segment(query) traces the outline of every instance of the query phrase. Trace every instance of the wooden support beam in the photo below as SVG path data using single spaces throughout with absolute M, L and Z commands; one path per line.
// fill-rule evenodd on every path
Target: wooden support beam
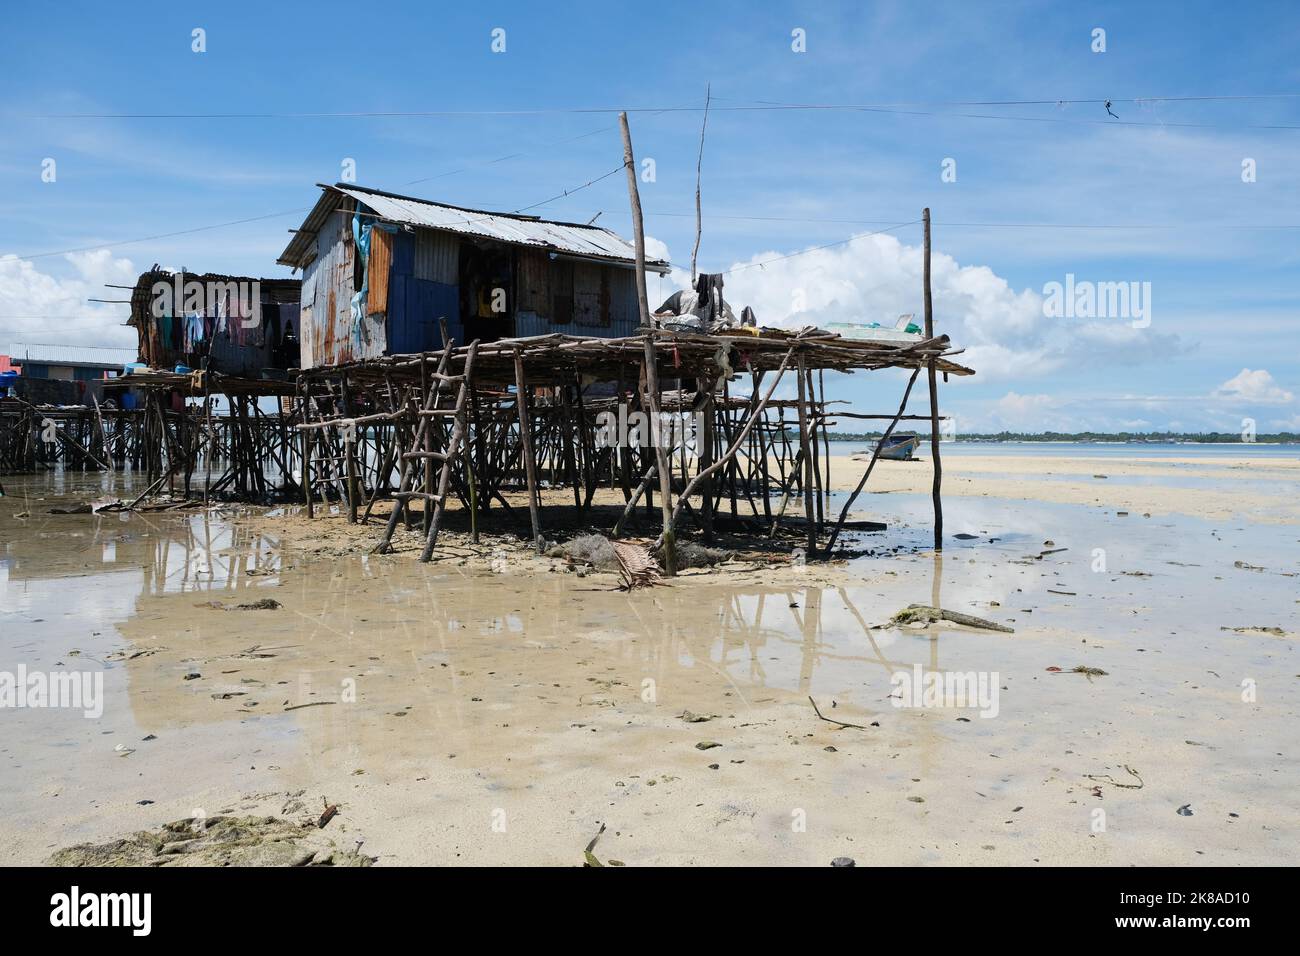
M 936 358 L 931 355 L 927 365 L 931 429 L 931 449 L 933 474 L 932 497 L 934 516 L 934 547 L 936 551 L 943 551 L 943 523 L 941 493 L 942 472 L 938 426 L 939 420 L 937 391 Z M 923 260 L 924 328 L 926 339 L 932 339 L 934 335 L 931 283 L 931 228 L 930 211 L 928 207 L 923 210 L 924 235 Z
M 514 358 L 521 450 L 526 476 L 530 521 L 533 540 L 539 554 L 542 549 L 542 532 L 539 513 L 536 471 L 536 464 L 533 454 L 530 417 L 528 409 L 527 390 L 522 354 L 517 349 L 514 354 Z
M 698 455 L 699 467 L 702 472 L 707 471 L 713 460 L 714 426 L 715 403 L 714 398 L 715 381 L 710 380 L 707 384 L 707 396 L 700 408 L 703 424 L 702 433 L 695 436 L 699 446 Z M 710 545 L 714 544 L 714 495 L 712 478 L 708 477 L 702 483 L 701 524 L 705 543 Z M 683 455 L 686 449 L 683 443 Z
M 850 510 L 866 483 L 885 445 L 898 422 L 904 418 L 904 412 L 913 386 L 919 374 L 920 368 L 913 371 L 906 388 L 897 414 L 886 429 L 877 443 L 867 467 L 857 486 L 846 502 L 828 540 L 827 549 L 828 554 L 833 548 Z
M 672 475 L 660 431 L 660 393 L 656 354 L 647 293 L 645 268 L 644 228 L 638 190 L 635 161 L 627 116 L 625 112 L 619 114 L 633 225 L 636 266 L 635 273 L 644 352 L 647 404 L 651 419 L 651 436 L 660 480 L 662 527 L 660 542 L 662 548 L 666 576 L 675 576 L 677 567 L 674 520 L 671 493 Z
M 812 559 L 816 550 L 816 514 L 815 510 L 812 450 L 816 445 L 810 445 L 810 433 L 807 410 L 807 383 L 808 375 L 805 358 L 801 352 L 798 361 L 798 388 L 797 408 L 798 416 L 800 453 L 803 459 L 803 482 L 804 514 L 808 531 L 807 558 Z
M 680 517 L 683 502 L 687 500 L 700 483 L 733 460 L 755 423 L 760 419 L 784 373 L 796 346 L 790 346 L 767 392 L 751 414 L 740 432 L 723 456 L 701 471 L 687 484 L 672 514 L 668 527 L 670 533 Z

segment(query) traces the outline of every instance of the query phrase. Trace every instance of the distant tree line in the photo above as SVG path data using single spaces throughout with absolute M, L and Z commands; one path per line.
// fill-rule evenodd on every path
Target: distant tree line
M 960 442 L 1096 442 L 1243 444 L 1241 433 L 1129 432 L 1108 433 L 1091 431 L 1071 433 L 1052 432 L 1030 433 L 1004 431 L 990 434 L 960 434 L 955 439 Z M 865 442 L 879 440 L 881 432 L 836 432 L 828 432 L 828 438 L 833 441 Z M 1300 434 L 1289 432 L 1271 434 L 1257 434 L 1254 443 L 1281 444 L 1300 443 Z M 913 432 L 928 440 L 930 432 Z

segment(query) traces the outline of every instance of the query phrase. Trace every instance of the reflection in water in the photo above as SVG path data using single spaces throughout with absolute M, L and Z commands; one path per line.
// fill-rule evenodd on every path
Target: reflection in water
M 294 600 L 275 590 L 309 649 L 318 641 L 315 657 L 330 653 L 329 640 L 354 641 L 358 628 L 375 643 L 418 627 L 440 637 L 447 653 L 466 632 L 467 618 L 477 634 L 515 634 L 547 645 L 568 634 L 655 664 L 655 680 L 671 680 L 671 670 L 697 666 L 753 688 L 781 689 L 804 695 L 815 692 L 814 676 L 825 676 L 829 688 L 859 664 L 879 665 L 883 676 L 911 663 L 883 650 L 898 640 L 895 632 L 872 629 L 898 609 L 857 588 L 760 589 L 731 577 L 712 586 L 659 590 L 650 602 L 613 594 L 593 594 L 583 602 L 608 609 L 600 622 L 584 622 L 571 600 L 574 580 L 563 576 L 543 583 L 548 599 L 512 613 L 473 617 L 481 609 L 508 606 L 520 600 L 518 579 L 411 567 L 405 562 L 376 562 L 364 555 L 327 563 L 303 558 L 301 573 L 284 577 L 278 538 L 253 531 L 233 518 L 239 511 L 52 516 L 44 513 L 61 494 L 80 500 L 93 492 L 128 491 L 132 475 L 117 475 L 118 489 L 104 487 L 114 476 L 53 474 L 36 477 L 24 491 L 31 515 L 0 550 L 7 597 L 16 582 L 75 576 L 90 590 L 97 575 L 118 596 L 131 589 L 122 576 L 138 570 L 137 612 L 148 597 L 197 592 L 232 595 L 244 588 L 288 588 Z M 933 556 L 930 603 L 938 606 L 944 559 Z M 187 606 L 180 625 L 211 625 L 211 615 Z M 938 667 L 938 633 L 927 639 L 926 666 Z M 269 620 L 240 620 L 239 629 L 254 639 Z M 128 619 L 122 635 L 136 636 Z M 295 664 L 311 667 L 311 654 Z
M 737 660 L 744 660 L 748 666 L 743 678 L 756 687 L 783 687 L 804 696 L 814 692 L 814 675 L 831 669 L 851 671 L 856 664 L 879 665 L 885 678 L 920 661 L 893 659 L 885 648 L 895 649 L 895 633 L 871 626 L 855 602 L 852 590 L 839 586 L 735 594 L 720 597 L 722 605 L 718 663 L 738 676 Z M 791 684 L 770 673 L 764 660 L 783 661 L 797 653 L 797 681 Z M 938 633 L 929 639 L 928 667 L 938 668 Z
M 43 516 L 32 519 L 26 533 L 12 536 L 0 543 L 0 565 L 10 582 L 138 571 L 142 574 L 141 595 L 200 590 L 233 590 L 247 577 L 273 576 L 279 572 L 279 541 L 275 536 L 255 533 L 215 514 L 122 513 L 101 515 Z
M 555 756 L 553 745 L 578 729 L 600 726 L 619 737 L 638 726 L 673 724 L 681 712 L 740 715 L 774 702 L 834 701 L 839 715 L 877 715 L 889 708 L 890 678 L 896 671 L 939 667 L 941 631 L 910 633 L 870 626 L 888 618 L 877 598 L 857 588 L 811 586 L 794 589 L 707 586 L 659 589 L 651 599 L 607 589 L 579 591 L 575 577 L 555 575 L 525 582 L 484 573 L 439 572 L 411 562 L 358 559 L 312 562 L 286 570 L 280 587 L 230 579 L 240 601 L 272 594 L 284 607 L 272 612 L 195 609 L 192 594 L 145 594 L 121 633 L 148 654 L 127 661 L 129 705 L 142 731 L 242 723 L 256 742 L 279 738 L 296 741 L 298 750 L 284 765 L 346 772 L 377 763 L 420 763 L 436 753 L 454 754 L 491 777 L 520 779 L 543 771 L 552 760 L 614 759 L 617 754 Z
M 141 727 L 152 728 L 278 717 L 287 705 L 318 704 L 349 680 L 359 683 L 358 702 L 399 710 L 420 704 L 437 716 L 441 736 L 453 726 L 476 727 L 474 692 L 461 673 L 513 669 L 516 690 L 536 690 L 533 701 L 556 701 L 548 691 L 576 686 L 578 706 L 638 706 L 642 685 L 651 681 L 656 699 L 694 700 L 702 709 L 724 692 L 746 705 L 758 694 L 835 694 L 843 706 L 879 706 L 894 670 L 939 664 L 939 632 L 916 635 L 874 628 L 898 608 L 857 587 L 761 588 L 734 577 L 631 596 L 565 575 L 520 578 L 358 555 L 336 560 L 303 554 L 285 569 L 278 541 L 219 513 L 40 516 L 4 545 L 5 600 L 42 579 L 75 578 L 82 594 L 102 587 L 131 606 L 94 651 L 112 669 L 123 637 L 148 654 L 126 660 L 128 705 Z M 273 612 L 222 611 L 194 605 L 197 593 L 233 604 L 273 595 L 283 608 Z M 346 736 L 369 710 L 364 706 L 336 711 Z M 28 620 L 41 616 L 40 601 L 28 591 Z M 205 673 L 201 682 L 177 680 L 186 668 Z M 229 694 L 227 706 L 214 708 L 212 694 Z M 861 693 L 868 670 L 872 692 Z M 942 563 L 935 561 L 935 595 Z M 508 709 L 526 710 L 519 698 Z
M 259 534 L 208 513 L 188 517 L 176 527 L 156 530 L 152 536 L 153 558 L 145 568 L 144 593 L 159 594 L 174 591 L 222 590 L 233 591 L 248 577 L 269 577 L 273 583 L 280 570 L 279 542 L 275 537 Z
M 311 787 L 337 800 L 364 791 L 385 816 L 441 827 L 458 792 L 477 815 L 524 795 L 558 833 L 574 812 L 598 815 L 653 776 L 624 817 L 641 821 L 708 803 L 757 807 L 763 832 L 788 833 L 790 793 L 851 808 L 851 825 L 904 827 L 894 809 L 916 785 L 927 789 L 927 825 L 948 825 L 947 844 L 963 840 L 980 805 L 1018 806 L 1035 793 L 1053 842 L 1078 810 L 1083 774 L 1181 761 L 1187 781 L 1211 780 L 1242 806 L 1283 799 L 1292 780 L 1275 769 L 1295 721 L 1295 683 L 1269 676 L 1294 674 L 1293 639 L 1220 631 L 1240 622 L 1288 626 L 1294 612 L 1294 527 L 1233 527 L 1186 519 L 1142 520 L 1085 510 L 959 498 L 948 517 L 956 538 L 943 555 L 885 547 L 834 576 L 814 566 L 780 587 L 727 571 L 629 595 L 603 579 L 558 573 L 494 574 L 458 564 L 454 553 L 429 566 L 400 557 L 294 551 L 286 560 L 276 535 L 254 532 L 236 509 L 199 514 L 49 515 L 57 488 L 10 487 L 0 518 L 0 667 L 103 670 L 104 718 L 27 710 L 0 714 L 0 811 L 11 832 L 40 834 L 25 858 L 42 859 L 55 839 L 65 844 L 182 816 L 204 795 L 224 807 L 234 795 Z M 997 672 L 1003 692 L 999 719 L 962 722 L 956 714 L 894 708 L 890 675 L 918 664 L 929 670 Z M 962 609 L 1014 625 L 1015 635 L 937 627 L 914 630 L 878 627 L 910 602 Z M 928 500 L 889 497 L 901 538 L 929 535 Z M 1259 674 L 1270 681 L 1258 705 L 1242 706 L 1239 682 Z M 1102 666 L 1110 673 L 1094 683 L 1047 667 Z M 828 714 L 863 726 L 845 732 L 816 719 L 808 695 Z M 271 612 L 214 609 L 265 597 L 282 605 Z M 691 833 L 726 841 L 735 816 Z M 680 804 L 658 806 L 669 776 L 680 781 Z M 1186 744 L 1189 714 L 1212 715 L 1197 726 L 1195 748 Z M 989 809 L 983 832 L 1004 827 L 1007 814 Z M 727 749 L 702 756 L 694 744 L 711 737 Z M 685 710 L 715 720 L 698 726 L 680 719 Z M 1110 571 L 1096 573 L 1095 550 L 1104 549 Z M 1036 560 L 1049 539 L 1067 550 Z M 907 845 L 941 842 L 912 830 Z M 80 500 L 94 495 L 82 487 L 62 490 Z M 130 824 L 104 826 L 113 811 Z

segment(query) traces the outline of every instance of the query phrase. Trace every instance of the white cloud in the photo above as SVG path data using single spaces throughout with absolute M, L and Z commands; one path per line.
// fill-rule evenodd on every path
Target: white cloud
M 1074 411 L 1072 401 L 1043 393 L 1020 394 L 1014 391 L 1010 391 L 979 412 L 968 415 L 958 414 L 958 430 L 968 432 L 1041 432 L 1045 431 L 1068 432 L 1086 431 L 1092 428 L 1087 419 L 1094 416 L 1083 416 Z M 1111 427 L 1122 427 L 1116 422 Z
M 1018 291 L 986 265 L 962 265 L 949 255 L 938 253 L 932 257 L 932 287 L 936 331 L 949 335 L 954 345 L 967 350 L 960 360 L 976 369 L 983 380 L 1035 378 L 1067 366 L 1133 364 L 1183 350 L 1177 337 L 1137 328 L 1123 320 L 1085 322 L 1045 317 L 1042 294 L 1029 288 Z M 753 307 L 761 325 L 788 327 L 844 322 L 893 324 L 900 315 L 913 312 L 919 323 L 922 310 L 922 249 L 885 234 L 867 234 L 835 247 L 791 255 L 777 251 L 762 252 L 732 266 L 725 279 L 727 298 L 737 312 L 744 304 Z M 676 269 L 670 278 L 677 287 L 687 287 L 690 276 Z
M 7 352 L 14 343 L 134 347 L 137 341 L 135 331 L 122 325 L 129 312 L 129 306 L 90 303 L 89 298 L 128 298 L 129 292 L 105 288 L 105 283 L 133 285 L 137 278 L 137 271 L 128 259 L 114 258 L 108 249 L 70 254 L 61 258 L 71 267 L 70 273 L 60 277 L 40 269 L 31 261 L 18 259 L 11 255 L 0 257 L 0 351 Z
M 1041 421 L 1044 414 L 1053 410 L 1057 404 L 1057 400 L 1047 394 L 1032 394 L 1022 395 L 1015 392 L 1008 392 L 994 405 L 994 412 L 1004 424 L 1020 427 L 1032 421 Z
M 1269 372 L 1263 369 L 1255 370 L 1243 368 L 1240 373 L 1225 382 L 1215 390 L 1214 397 L 1224 401 L 1239 403 L 1264 404 L 1287 404 L 1293 400 L 1294 395 L 1277 385 Z
M 668 261 L 670 258 L 668 245 L 664 242 L 648 235 L 644 239 L 646 259 Z

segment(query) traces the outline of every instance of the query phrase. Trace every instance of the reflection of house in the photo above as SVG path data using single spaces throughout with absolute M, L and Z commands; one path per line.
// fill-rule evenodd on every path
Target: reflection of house
M 639 324 L 632 246 L 611 231 L 591 225 L 549 221 L 525 215 L 476 211 L 340 183 L 322 187 L 322 196 L 277 261 L 303 271 L 302 301 L 301 368 L 308 368 L 391 354 L 410 353 L 442 347 L 440 320 L 445 318 L 450 334 L 460 342 L 557 333 L 610 337 L 633 334 Z M 647 269 L 665 274 L 668 263 L 649 261 Z
M 140 275 L 131 296 L 131 316 L 127 323 L 136 329 L 139 339 L 139 360 L 152 368 L 174 370 L 180 365 L 192 369 L 207 369 L 233 376 L 260 378 L 266 370 L 284 371 L 298 362 L 298 317 L 300 282 L 295 279 L 271 279 L 213 274 L 174 273 L 156 268 Z
M 21 368 L 21 373 L 11 384 L 18 396 L 34 404 L 89 404 L 92 397 L 100 398 L 98 382 L 122 374 L 125 365 L 135 360 L 135 351 L 130 349 L 38 344 L 13 344 L 8 361 Z

